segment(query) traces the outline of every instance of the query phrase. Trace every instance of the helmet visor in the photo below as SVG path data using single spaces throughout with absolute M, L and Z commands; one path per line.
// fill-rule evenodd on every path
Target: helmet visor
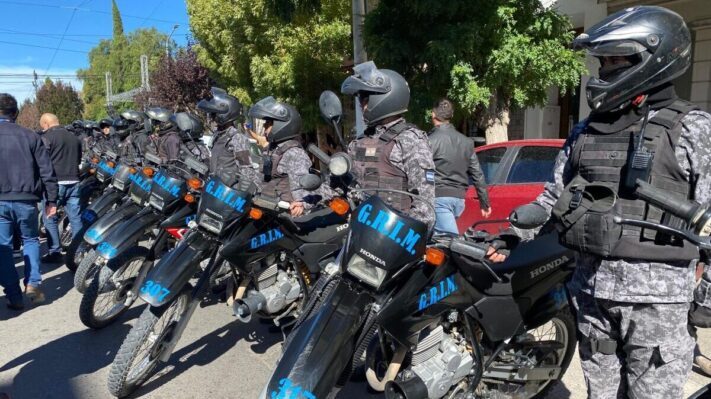
M 581 49 L 586 50 L 589 55 L 597 57 L 614 56 L 629 56 L 638 54 L 648 50 L 645 46 L 638 42 L 631 40 L 621 40 L 598 42 L 592 42 L 579 38 L 574 40 L 573 47 L 576 49 Z
M 209 113 L 216 114 L 223 114 L 228 112 L 228 107 L 226 103 L 219 101 L 215 98 L 209 100 L 200 100 L 197 105 L 198 109 L 199 109 L 206 113 L 211 114 Z
M 341 87 L 341 93 L 348 95 L 356 95 L 361 92 L 382 94 L 390 91 L 391 87 L 389 78 L 380 71 L 372 61 L 357 65 L 353 68 L 354 74 L 345 79 Z
M 264 119 L 269 119 L 283 121 L 289 121 L 289 110 L 271 96 L 269 96 L 261 100 L 251 107 L 248 115 L 253 118 Z

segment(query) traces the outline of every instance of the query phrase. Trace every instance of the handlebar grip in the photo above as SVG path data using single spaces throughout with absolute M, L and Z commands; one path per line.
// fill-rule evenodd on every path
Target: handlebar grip
M 330 161 L 330 157 L 317 146 L 313 144 L 309 144 L 308 149 L 308 150 L 322 162 L 327 165 Z
M 459 239 L 456 239 L 451 242 L 450 246 L 450 250 L 457 253 L 476 259 L 484 259 L 488 248 Z
M 698 209 L 698 205 L 693 202 L 676 198 L 675 198 L 664 191 L 656 188 L 648 183 L 638 179 L 636 182 L 637 184 L 636 194 L 642 199 L 666 211 L 683 219 L 688 222 L 691 222 Z

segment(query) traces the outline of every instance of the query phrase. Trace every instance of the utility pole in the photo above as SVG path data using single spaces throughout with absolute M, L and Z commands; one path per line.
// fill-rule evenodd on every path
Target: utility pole
M 367 55 L 363 44 L 362 29 L 366 13 L 366 9 L 365 0 L 352 0 L 352 31 L 354 51 L 354 56 L 353 58 L 354 66 L 367 61 Z M 355 100 L 355 117 L 356 133 L 357 137 L 361 137 L 365 129 L 365 125 L 363 119 L 362 111 L 359 103 Z
M 177 24 L 175 24 L 167 39 L 166 38 L 166 43 L 165 48 L 166 58 L 169 57 L 169 46 L 170 40 L 173 34 L 177 29 L 180 26 Z

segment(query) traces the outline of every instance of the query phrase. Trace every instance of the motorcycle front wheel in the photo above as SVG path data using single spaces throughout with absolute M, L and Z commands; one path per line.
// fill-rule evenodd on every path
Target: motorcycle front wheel
M 77 252 L 76 260 L 81 254 L 81 260 L 75 272 L 74 279 L 74 286 L 79 292 L 83 294 L 90 284 L 98 268 L 96 261 L 98 255 L 95 250 L 87 246 L 88 252 Z
M 117 353 L 110 370 L 108 380 L 108 387 L 111 394 L 117 397 L 122 398 L 130 394 L 143 384 L 152 374 L 160 362 L 160 357 L 165 349 L 165 345 L 171 341 L 174 333 L 182 318 L 186 316 L 186 311 L 190 302 L 190 288 L 189 284 L 170 302 L 160 307 L 155 308 L 150 306 L 145 309 L 138 320 L 125 339 Z
M 79 312 L 80 319 L 85 326 L 95 329 L 100 329 L 112 323 L 132 305 L 137 297 L 132 295 L 132 291 L 135 286 L 142 283 L 136 279 L 141 275 L 142 267 L 149 251 L 146 247 L 136 246 L 128 250 L 107 265 L 103 266 L 96 274 L 82 297 Z

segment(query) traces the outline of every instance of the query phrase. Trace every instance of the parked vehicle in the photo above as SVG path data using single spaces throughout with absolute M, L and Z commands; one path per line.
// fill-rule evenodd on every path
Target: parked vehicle
M 544 183 L 551 180 L 556 157 L 566 140 L 542 139 L 540 140 L 516 140 L 477 147 L 475 150 L 487 183 L 492 212 L 490 219 L 495 220 L 505 219 L 516 207 L 531 202 L 543 191 Z M 479 204 L 475 190 L 471 186 L 466 195 L 465 210 L 457 222 L 459 230 L 462 234 L 471 226 L 482 219 Z M 481 226 L 487 231 L 494 233 L 507 224 L 500 223 Z

